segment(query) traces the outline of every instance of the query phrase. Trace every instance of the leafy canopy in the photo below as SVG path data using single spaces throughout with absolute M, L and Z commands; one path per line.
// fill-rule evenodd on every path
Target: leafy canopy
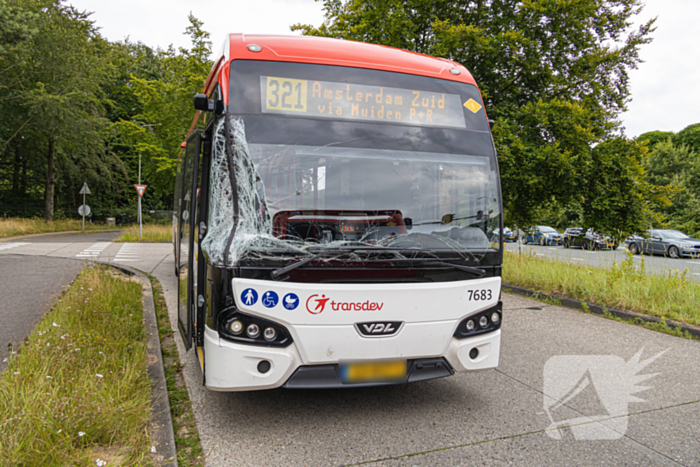
M 631 29 L 633 19 L 641 10 L 642 0 L 323 0 L 326 21 L 319 27 L 297 24 L 291 28 L 304 34 L 376 43 L 452 59 L 468 67 L 479 84 L 489 116 L 497 121 L 493 134 L 499 156 L 506 222 L 524 226 L 536 223 L 548 209 L 576 206 L 584 223 L 602 230 L 631 231 L 650 221 L 653 214 L 648 203 L 632 203 L 642 208 L 630 213 L 622 201 L 627 198 L 652 200 L 655 188 L 645 182 L 642 164 L 646 152 L 641 144 L 621 137 L 618 117 L 630 98 L 628 72 L 639 64 L 639 48 L 650 41 L 654 20 L 644 23 L 636 30 Z M 615 175 L 595 179 L 603 168 Z M 612 148 L 622 152 L 610 155 L 605 148 Z M 596 150 L 597 144 L 610 143 Z M 604 199 L 610 195 L 615 201 Z

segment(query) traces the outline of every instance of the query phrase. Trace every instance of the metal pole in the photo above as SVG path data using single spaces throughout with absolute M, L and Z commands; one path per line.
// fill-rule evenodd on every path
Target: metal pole
M 84 233 L 85 229 L 85 212 L 86 208 L 84 207 L 86 204 L 86 195 L 87 194 L 83 193 L 83 200 L 82 219 L 82 230 Z
M 138 205 L 138 212 L 140 231 L 140 235 L 142 238 L 142 213 L 141 200 L 141 196 L 139 192 Z M 141 183 L 141 153 L 139 153 L 139 165 L 138 182 L 139 186 Z

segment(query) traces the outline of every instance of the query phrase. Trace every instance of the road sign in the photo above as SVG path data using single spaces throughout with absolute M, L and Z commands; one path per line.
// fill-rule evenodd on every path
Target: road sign
M 91 194 L 91 192 L 86 182 L 84 182 L 84 184 L 79 193 L 80 194 Z
M 91 214 L 91 210 L 89 206 L 84 204 L 80 206 L 78 210 L 79 215 L 84 216 L 88 216 Z
M 143 195 L 147 186 L 148 185 L 144 185 L 134 184 L 140 198 L 142 198 Z

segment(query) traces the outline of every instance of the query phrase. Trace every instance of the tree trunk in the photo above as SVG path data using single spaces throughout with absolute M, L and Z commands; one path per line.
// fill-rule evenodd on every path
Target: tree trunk
M 55 145 L 53 136 L 49 137 L 48 161 L 45 192 L 45 219 L 50 222 L 53 218 L 54 210 L 54 187 L 55 165 Z
M 15 160 L 13 170 L 12 189 L 13 195 L 17 198 L 19 197 L 20 185 L 20 176 L 22 164 L 22 160 L 20 148 L 18 145 L 15 145 Z

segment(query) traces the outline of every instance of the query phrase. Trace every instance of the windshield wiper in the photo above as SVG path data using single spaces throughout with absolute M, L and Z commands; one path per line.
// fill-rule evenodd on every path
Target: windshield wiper
M 374 247 L 358 247 L 354 248 L 345 248 L 325 251 L 297 261 L 286 266 L 275 270 L 270 273 L 273 280 L 277 280 L 283 275 L 323 256 L 328 253 L 343 253 L 368 250 L 371 251 L 392 251 L 397 252 L 402 250 L 394 250 L 390 248 Z M 403 258 L 408 261 L 418 261 L 427 263 L 434 265 L 453 268 L 473 275 L 480 278 L 485 276 L 485 271 L 479 268 L 442 261 L 437 257 L 415 257 L 411 258 Z
M 413 258 L 414 261 L 420 261 L 428 263 L 439 266 L 449 267 L 465 272 L 469 273 L 477 277 L 484 277 L 486 273 L 484 270 L 474 267 L 463 265 L 456 264 L 448 262 L 433 258 Z
M 282 268 L 279 268 L 271 272 L 271 276 L 273 280 L 277 280 L 281 276 L 297 268 L 317 259 L 323 255 L 321 254 L 315 254 L 315 255 L 302 259 Z
M 271 276 L 273 280 L 277 280 L 283 275 L 306 264 L 330 253 L 336 254 L 351 253 L 357 251 L 387 251 L 391 252 L 399 250 L 384 247 L 370 246 L 361 245 L 363 246 L 345 247 L 346 248 L 340 247 L 325 249 L 319 253 L 313 255 L 309 257 L 299 260 L 281 268 L 279 268 L 271 272 Z

